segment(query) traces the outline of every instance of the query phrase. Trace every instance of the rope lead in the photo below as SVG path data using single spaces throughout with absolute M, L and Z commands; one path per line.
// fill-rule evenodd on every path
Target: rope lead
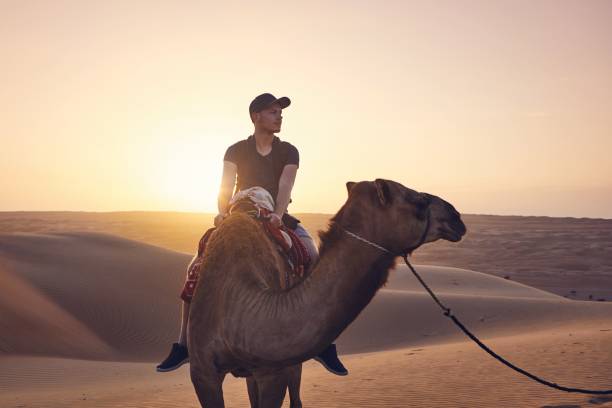
M 568 392 L 601 395 L 607 395 L 612 394 L 612 390 L 591 390 L 565 387 L 540 378 L 514 365 L 503 358 L 493 351 L 483 343 L 473 334 L 451 313 L 451 309 L 443 305 L 415 270 L 407 259 L 407 253 L 403 257 L 405 262 L 418 280 L 444 312 L 444 315 L 448 317 L 470 338 L 479 346 L 489 354 L 505 365 L 518 372 L 544 385 L 563 391 Z

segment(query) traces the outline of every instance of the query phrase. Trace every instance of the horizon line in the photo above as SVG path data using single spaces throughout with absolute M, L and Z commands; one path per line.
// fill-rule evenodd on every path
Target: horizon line
M 123 213 L 179 213 L 186 214 L 215 215 L 218 213 L 210 212 L 191 211 L 169 210 L 118 210 L 104 211 L 82 210 L 0 210 L 0 214 L 5 213 L 89 213 L 100 214 Z M 508 217 L 539 218 L 548 218 L 575 219 L 580 220 L 584 219 L 597 220 L 612 220 L 612 218 L 581 216 L 560 216 L 538 215 L 503 214 L 474 213 L 460 213 L 461 215 L 474 216 Z M 309 215 L 327 215 L 332 216 L 336 213 L 314 212 L 292 212 L 291 214 L 296 215 L 300 214 Z

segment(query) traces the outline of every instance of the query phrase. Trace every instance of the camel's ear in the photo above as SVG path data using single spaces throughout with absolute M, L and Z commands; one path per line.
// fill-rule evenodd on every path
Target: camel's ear
M 382 206 L 384 206 L 391 202 L 391 194 L 389 186 L 386 180 L 380 179 L 376 179 L 374 183 L 375 183 L 378 198 Z
M 347 193 L 351 194 L 350 193 L 350 192 L 353 187 L 353 186 L 357 183 L 353 182 L 350 181 L 346 183 Z

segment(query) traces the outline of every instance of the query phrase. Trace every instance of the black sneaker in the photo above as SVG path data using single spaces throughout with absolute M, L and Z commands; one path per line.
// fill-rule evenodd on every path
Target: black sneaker
M 340 376 L 344 376 L 348 375 L 348 372 L 339 359 L 337 353 L 335 344 L 332 343 L 329 347 L 325 349 L 322 353 L 313 358 L 323 365 L 326 369 L 332 373 Z
M 159 372 L 166 372 L 174 370 L 178 368 L 189 361 L 188 348 L 178 343 L 173 343 L 171 351 L 167 358 L 155 368 Z

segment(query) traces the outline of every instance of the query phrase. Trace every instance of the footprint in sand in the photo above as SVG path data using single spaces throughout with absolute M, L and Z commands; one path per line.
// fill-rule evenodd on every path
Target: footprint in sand
M 602 396 L 600 397 L 594 397 L 588 400 L 590 401 L 587 401 L 591 404 L 599 405 L 604 404 L 608 402 L 612 402 L 612 397 Z
M 539 408 L 581 408 L 581 406 L 579 405 L 546 405 Z

